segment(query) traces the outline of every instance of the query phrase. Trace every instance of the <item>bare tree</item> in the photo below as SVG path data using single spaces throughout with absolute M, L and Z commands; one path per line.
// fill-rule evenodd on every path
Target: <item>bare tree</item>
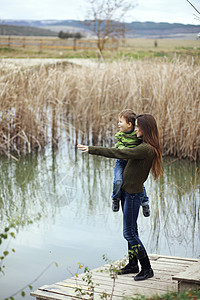
M 95 34 L 97 38 L 97 46 L 101 54 L 104 49 L 105 45 L 109 38 L 118 38 L 123 37 L 125 33 L 125 29 L 124 22 L 127 15 L 136 5 L 133 0 L 89 0 L 88 4 L 89 6 L 88 12 L 87 19 L 85 23 Z

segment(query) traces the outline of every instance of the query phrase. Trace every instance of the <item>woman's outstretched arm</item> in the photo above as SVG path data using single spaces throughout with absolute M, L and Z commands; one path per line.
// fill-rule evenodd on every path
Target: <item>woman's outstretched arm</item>
M 153 153 L 148 145 L 144 143 L 143 143 L 138 146 L 134 148 L 125 148 L 121 149 L 115 148 L 110 148 L 97 146 L 93 146 L 81 145 L 82 144 L 77 145 L 77 148 L 83 152 L 88 152 L 89 154 L 103 156 L 109 158 L 129 159 L 143 159 L 147 156 L 149 155 L 153 155 Z M 149 152 L 150 150 L 150 154 Z

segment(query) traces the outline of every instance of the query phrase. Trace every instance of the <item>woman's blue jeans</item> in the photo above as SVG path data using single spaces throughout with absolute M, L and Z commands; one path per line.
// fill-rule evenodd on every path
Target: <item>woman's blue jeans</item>
M 144 250 L 146 250 L 145 249 L 138 235 L 138 230 L 137 221 L 140 207 L 142 200 L 144 196 L 144 192 L 138 193 L 130 194 L 124 191 L 122 191 L 123 201 L 122 200 L 123 220 L 123 235 L 124 237 L 128 242 L 131 247 L 133 255 L 137 255 L 139 251 Z

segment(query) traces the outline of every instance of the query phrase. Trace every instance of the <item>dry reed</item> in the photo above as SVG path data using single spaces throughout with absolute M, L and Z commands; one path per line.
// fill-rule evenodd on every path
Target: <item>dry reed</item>
M 200 70 L 198 66 L 188 62 L 182 62 L 175 58 L 173 62 L 165 61 L 139 61 L 126 62 L 120 61 L 99 66 L 85 66 L 81 67 L 67 66 L 65 70 L 57 67 L 49 68 L 42 66 L 37 69 L 16 70 L 11 72 L 4 70 L 0 71 L 1 100 L 0 105 L 1 116 L 0 121 L 0 151 L 9 155 L 15 150 L 18 154 L 31 151 L 37 148 L 43 147 L 49 142 L 55 145 L 62 129 L 61 124 L 71 123 L 75 131 L 75 143 L 79 142 L 108 145 L 113 145 L 113 137 L 117 130 L 117 120 L 118 112 L 125 108 L 132 108 L 137 113 L 150 113 L 154 115 L 158 123 L 164 155 L 172 155 L 197 161 L 200 156 Z

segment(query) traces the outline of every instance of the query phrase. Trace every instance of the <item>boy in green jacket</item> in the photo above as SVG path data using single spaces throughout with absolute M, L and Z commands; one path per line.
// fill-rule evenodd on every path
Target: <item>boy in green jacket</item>
M 137 137 L 134 129 L 135 125 L 136 114 L 130 109 L 127 109 L 122 111 L 119 115 L 119 119 L 118 126 L 120 130 L 115 136 L 115 148 L 122 149 L 126 147 L 133 148 L 139 145 L 143 141 Z M 127 163 L 127 160 L 117 159 L 115 164 L 114 171 L 113 191 L 112 196 L 112 210 L 116 213 L 119 209 L 119 203 L 122 198 L 122 192 L 121 188 L 123 183 L 123 173 Z M 150 216 L 149 200 L 146 193 L 145 186 L 144 189 L 144 196 L 143 200 L 141 204 L 143 209 L 143 215 L 146 217 Z

